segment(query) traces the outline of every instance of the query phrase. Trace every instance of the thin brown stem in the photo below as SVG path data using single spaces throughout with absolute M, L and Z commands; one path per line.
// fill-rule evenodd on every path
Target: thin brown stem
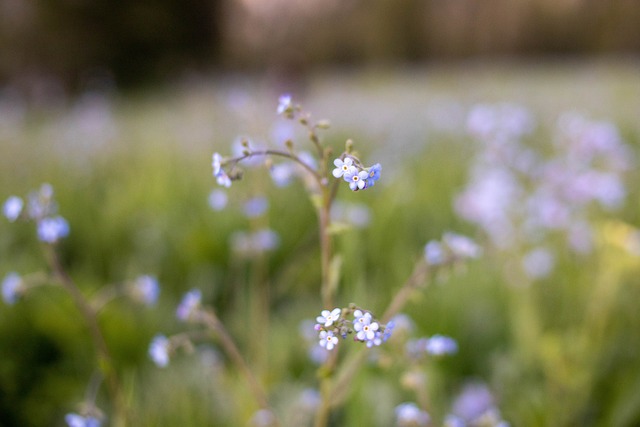
M 230 160 L 235 163 L 234 164 L 246 159 L 250 158 L 254 156 L 268 156 L 268 155 L 284 157 L 292 160 L 297 163 L 310 173 L 321 186 L 322 184 L 322 179 L 320 174 L 313 168 L 309 165 L 303 161 L 297 156 L 293 154 L 284 151 L 269 149 L 264 150 L 253 150 L 248 152 L 242 156 Z
M 211 311 L 203 312 L 202 321 L 211 331 L 215 333 L 219 340 L 221 345 L 226 353 L 237 367 L 245 378 L 253 396 L 260 407 L 271 411 L 275 417 L 275 413 L 271 408 L 268 402 L 267 395 L 249 367 L 248 364 L 240 352 L 234 341 L 218 317 Z

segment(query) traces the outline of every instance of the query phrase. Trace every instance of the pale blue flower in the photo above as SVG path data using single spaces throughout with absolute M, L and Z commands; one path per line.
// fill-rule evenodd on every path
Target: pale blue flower
M 260 252 L 269 251 L 273 250 L 277 248 L 280 242 L 280 238 L 277 232 L 270 229 L 265 228 L 257 231 L 253 234 L 253 245 L 256 251 Z
M 379 324 L 376 322 L 372 322 L 372 318 L 369 312 L 364 314 L 358 317 L 354 321 L 353 326 L 356 333 L 356 338 L 361 341 L 372 341 L 376 336 L 376 332 L 379 328 Z
M 10 196 L 6 201 L 3 206 L 3 212 L 6 218 L 11 222 L 13 222 L 19 217 L 24 205 L 24 201 L 20 197 L 14 196 Z
M 226 192 L 222 190 L 214 190 L 209 194 L 208 201 L 209 205 L 213 210 L 218 211 L 223 210 L 226 206 L 228 201 L 228 197 Z
M 457 342 L 452 338 L 447 336 L 439 335 L 434 335 L 427 340 L 425 347 L 426 352 L 430 354 L 435 356 L 439 356 L 453 354 L 457 352 L 458 348 Z
M 193 289 L 185 294 L 176 311 L 176 315 L 179 320 L 186 321 L 197 311 L 200 305 L 201 301 L 201 291 L 198 289 Z
M 169 361 L 170 340 L 166 336 L 162 335 L 156 335 L 153 339 L 149 347 L 149 355 L 152 360 L 157 366 L 161 367 L 165 367 L 168 365 Z
M 134 283 L 133 290 L 133 297 L 144 304 L 149 305 L 154 305 L 157 301 L 160 290 L 159 285 L 157 279 L 151 276 L 147 275 L 139 276 Z
M 405 402 L 395 407 L 396 421 L 396 425 L 399 427 L 406 427 L 413 426 L 418 427 L 428 426 L 430 422 L 430 417 L 427 412 L 420 409 L 415 403 L 409 402 Z
M 380 346 L 384 340 L 384 335 L 383 333 L 379 331 L 375 331 L 375 332 L 372 338 L 366 340 L 366 345 L 369 349 L 370 348 L 374 346 Z
M 430 265 L 439 265 L 445 262 L 446 256 L 444 249 L 441 243 L 437 241 L 433 240 L 428 242 L 425 246 L 424 254 L 426 262 Z
M 451 251 L 455 257 L 464 259 L 473 258 L 477 258 L 481 255 L 482 249 L 473 240 L 468 237 L 451 232 L 448 232 L 443 235 L 443 242 Z
M 255 427 L 272 427 L 276 424 L 276 419 L 272 411 L 265 409 L 259 409 L 254 415 L 251 419 L 251 425 Z
M 271 175 L 273 182 L 279 187 L 284 187 L 290 184 L 291 180 L 295 173 L 295 170 L 292 164 L 288 163 L 279 163 L 272 166 L 270 170 Z
M 536 248 L 526 253 L 521 261 L 525 272 L 531 279 L 538 279 L 546 277 L 552 272 L 555 262 L 554 255 L 548 250 L 544 248 Z
M 54 217 L 47 217 L 40 220 L 37 225 L 37 233 L 40 240 L 46 243 L 54 243 L 61 238 L 66 237 L 69 233 L 69 226 L 67 221 L 62 216 L 58 216 Z
M 332 331 L 326 331 L 322 330 L 324 331 L 320 331 L 319 335 L 320 343 L 319 341 L 320 346 L 326 348 L 327 350 L 331 350 L 337 345 L 339 341 Z
M 251 218 L 255 218 L 260 216 L 264 214 L 267 210 L 269 206 L 268 200 L 264 197 L 255 197 L 246 201 L 244 205 L 244 212 L 246 217 Z
M 6 303 L 11 305 L 15 303 L 20 295 L 23 281 L 20 275 L 14 272 L 11 272 L 4 277 L 2 284 L 2 295 L 3 299 Z
M 395 328 L 395 322 L 392 318 L 385 326 L 382 338 L 382 341 L 385 342 L 390 338 Z
M 316 318 L 318 323 L 323 324 L 324 327 L 329 327 L 340 318 L 342 310 L 340 308 L 336 308 L 331 311 L 327 310 L 322 310 L 321 315 Z
M 343 160 L 339 158 L 335 159 L 333 163 L 336 167 L 332 172 L 333 176 L 337 178 L 343 177 L 347 174 L 356 173 L 357 171 L 356 167 L 353 164 L 353 158 L 347 157 Z
M 65 420 L 69 427 L 101 427 L 101 421 L 93 416 L 82 416 L 78 414 L 74 413 L 70 413 L 65 416 Z
M 352 191 L 356 191 L 364 189 L 366 186 L 366 181 L 368 177 L 368 172 L 363 170 L 358 172 L 355 168 L 346 173 L 343 177 L 345 181 L 349 182 L 349 186 Z
M 366 188 L 371 187 L 375 185 L 375 182 L 379 180 L 381 173 L 381 164 L 377 163 L 375 164 L 369 168 L 368 172 L 368 176 L 366 180 Z

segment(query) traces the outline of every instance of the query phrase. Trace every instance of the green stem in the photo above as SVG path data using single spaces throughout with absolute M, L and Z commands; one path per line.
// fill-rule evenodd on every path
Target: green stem
M 53 271 L 54 276 L 71 296 L 75 305 L 80 312 L 88 328 L 94 344 L 98 357 L 98 367 L 104 376 L 115 407 L 115 411 L 119 416 L 124 424 L 127 417 L 120 384 L 115 371 L 115 367 L 103 334 L 100 328 L 96 312 L 69 275 L 63 267 L 58 255 L 53 246 L 47 244 L 46 249 L 46 253 L 50 265 Z

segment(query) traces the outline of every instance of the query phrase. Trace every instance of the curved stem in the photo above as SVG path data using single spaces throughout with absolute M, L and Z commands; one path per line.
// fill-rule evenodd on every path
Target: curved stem
M 116 409 L 116 413 L 120 413 L 126 419 L 125 406 L 122 400 L 121 389 L 115 370 L 114 364 L 103 334 L 99 325 L 96 312 L 69 275 L 63 267 L 58 255 L 53 246 L 47 244 L 46 249 L 46 253 L 50 265 L 53 271 L 54 276 L 71 296 L 75 305 L 80 312 L 88 328 L 94 344 L 98 357 L 98 367 L 103 373 L 105 378 Z
M 237 163 L 245 159 L 260 155 L 265 156 L 270 155 L 284 157 L 292 160 L 297 163 L 310 173 L 316 180 L 322 186 L 322 179 L 319 173 L 309 165 L 302 161 L 299 157 L 287 152 L 283 151 L 270 149 L 260 150 L 250 151 L 242 156 L 229 160 L 235 163 Z
M 275 413 L 271 408 L 268 402 L 267 395 L 249 367 L 248 364 L 240 352 L 234 341 L 222 323 L 213 311 L 202 312 L 202 321 L 210 330 L 216 334 L 220 341 L 222 347 L 233 362 L 244 376 L 255 400 L 262 409 L 268 409 L 275 417 Z

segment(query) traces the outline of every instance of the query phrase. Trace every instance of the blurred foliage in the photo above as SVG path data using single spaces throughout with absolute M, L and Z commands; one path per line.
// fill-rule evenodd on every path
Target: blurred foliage
M 100 316 L 138 425 L 159 426 L 192 425 L 245 426 L 257 408 L 235 371 L 215 345 L 198 347 L 193 354 L 179 354 L 167 369 L 155 368 L 146 355 L 152 335 L 181 331 L 173 313 L 183 291 L 200 287 L 205 303 L 214 305 L 270 392 L 276 409 L 285 413 L 315 381 L 315 371 L 299 333 L 299 322 L 317 315 L 319 274 L 316 219 L 300 184 L 276 189 L 263 169 L 251 169 L 229 190 L 230 204 L 223 212 L 213 212 L 206 198 L 215 185 L 209 164 L 213 150 L 225 152 L 238 133 L 248 134 L 256 141 L 271 140 L 277 96 L 259 81 L 235 79 L 205 83 L 127 99 L 89 93 L 67 108 L 25 113 L 14 121 L 0 123 L 0 199 L 25 194 L 45 181 L 53 184 L 61 213 L 71 223 L 71 234 L 61 245 L 64 263 L 87 295 L 105 284 L 121 282 L 145 273 L 157 276 L 163 290 L 157 307 L 141 309 L 124 300 L 108 306 Z M 638 172 L 631 171 L 629 200 L 616 219 L 599 216 L 597 252 L 585 258 L 564 254 L 554 275 L 527 287 L 512 286 L 504 275 L 509 266 L 504 256 L 488 247 L 484 258 L 442 279 L 413 299 L 405 311 L 416 321 L 416 335 L 446 334 L 458 339 L 460 354 L 422 367 L 432 399 L 432 415 L 439 420 L 449 411 L 453 398 L 468 379 L 482 379 L 490 385 L 505 419 L 516 425 L 632 426 L 640 423 L 640 370 L 638 333 L 639 260 L 619 245 L 630 228 L 640 226 Z M 303 102 L 315 117 L 327 117 L 334 125 L 325 135 L 337 149 L 351 136 L 366 159 L 383 163 L 383 178 L 375 188 L 359 194 L 341 190 L 339 199 L 366 204 L 373 214 L 370 226 L 338 235 L 335 244 L 344 257 L 339 300 L 381 310 L 407 277 L 426 242 L 451 229 L 483 240 L 481 234 L 453 214 L 452 199 L 464 185 L 473 144 L 464 133 L 465 112 L 476 102 L 516 101 L 530 108 L 542 127 L 536 138 L 545 138 L 558 113 L 573 107 L 616 123 L 636 154 L 640 137 L 637 119 L 640 86 L 634 65 L 583 64 L 577 67 L 438 69 L 323 77 L 310 81 Z M 0 421 L 5 426 L 62 426 L 65 413 L 83 398 L 94 355 L 79 315 L 60 289 L 39 289 L 14 306 L 0 306 Z M 367 364 L 354 382 L 348 405 L 334 416 L 333 425 L 391 425 L 393 406 L 414 397 L 402 384 L 403 373 L 392 354 L 378 363 Z M 239 258 L 228 248 L 232 232 L 253 226 L 240 212 L 243 200 L 259 193 L 270 199 L 268 225 L 282 236 L 278 250 L 258 259 Z M 12 270 L 24 274 L 44 268 L 32 225 L 8 223 L 0 220 L 0 277 Z M 257 308 L 267 294 L 270 335 L 262 337 Z M 97 402 L 108 414 L 109 402 Z
M 287 82 L 305 76 L 314 66 L 330 64 L 378 64 L 490 56 L 633 54 L 640 50 L 640 5 L 632 0 L 595 1 L 591 0 L 528 0 L 515 2 L 507 0 L 472 1 L 402 0 L 158 0 L 130 1 L 82 0 L 0 0 L 0 84 L 10 83 L 37 99 L 62 89 L 76 91 L 92 87 L 110 85 L 127 88 L 222 68 L 259 70 Z

